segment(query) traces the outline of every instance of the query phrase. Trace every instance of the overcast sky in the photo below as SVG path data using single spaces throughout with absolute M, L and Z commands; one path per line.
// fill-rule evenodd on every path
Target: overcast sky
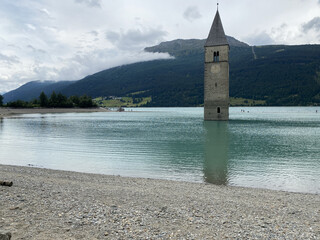
M 216 1 L 211 0 L 64 0 L 0 0 L 0 94 L 16 88 L 27 82 L 35 80 L 78 80 L 90 74 L 112 67 L 144 60 L 171 57 L 166 54 L 154 54 L 142 52 L 145 47 L 155 45 L 163 41 L 194 38 L 203 39 L 207 37 L 216 11 Z M 253 45 L 278 44 L 320 44 L 320 0 L 220 0 L 219 10 L 226 34 Z

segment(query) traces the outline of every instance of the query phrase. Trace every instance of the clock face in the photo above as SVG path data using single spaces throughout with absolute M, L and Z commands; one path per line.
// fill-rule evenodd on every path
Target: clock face
M 219 73 L 220 71 L 220 64 L 214 64 L 213 66 L 212 64 L 211 71 L 213 73 Z

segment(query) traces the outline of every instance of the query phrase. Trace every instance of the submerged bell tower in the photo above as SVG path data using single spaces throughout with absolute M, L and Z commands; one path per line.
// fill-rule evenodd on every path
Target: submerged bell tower
M 205 44 L 205 55 L 204 90 L 204 121 L 225 121 L 229 119 L 229 51 L 230 47 L 225 34 L 220 17 L 218 8 L 211 28 L 211 29 Z

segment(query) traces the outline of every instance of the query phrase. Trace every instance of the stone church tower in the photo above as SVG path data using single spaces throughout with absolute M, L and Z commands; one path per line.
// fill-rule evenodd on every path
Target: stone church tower
M 229 46 L 222 24 L 218 10 L 217 11 L 209 35 L 205 44 L 205 61 L 204 84 L 204 120 L 206 121 L 229 120 L 229 50 Z

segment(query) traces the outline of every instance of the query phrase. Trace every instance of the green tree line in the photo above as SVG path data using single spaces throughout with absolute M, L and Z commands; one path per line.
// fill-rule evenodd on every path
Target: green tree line
M 4 96 L 0 95 L 0 108 L 3 104 L 3 97 Z
M 35 99 L 31 101 L 26 101 L 18 100 L 13 102 L 9 102 L 5 105 L 6 107 L 19 108 L 32 108 L 36 107 L 53 108 L 85 108 L 98 107 L 95 103 L 92 99 L 92 98 L 86 95 L 78 96 L 72 96 L 68 97 L 60 93 L 57 94 L 53 91 L 50 97 L 49 97 L 43 92 L 42 91 L 38 99 Z M 0 106 L 3 105 L 2 99 L 3 100 L 2 96 L 0 94 Z

